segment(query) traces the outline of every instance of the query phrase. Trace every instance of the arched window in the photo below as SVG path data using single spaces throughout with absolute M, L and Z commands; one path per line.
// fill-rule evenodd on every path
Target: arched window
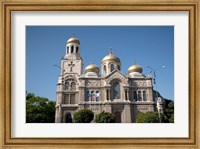
M 70 84 L 71 83 L 67 82 L 65 84 L 65 90 L 70 90 Z
M 69 111 L 66 115 L 66 123 L 72 123 L 72 119 L 71 114 Z
M 80 48 L 76 47 L 76 54 L 78 54 L 78 49 Z
M 85 101 L 89 101 L 90 96 L 90 92 L 88 90 L 86 93 Z
M 138 92 L 134 91 L 134 100 L 137 101 L 137 93 Z
M 67 54 L 69 54 L 69 47 L 67 45 Z
M 146 101 L 146 93 L 147 92 L 143 91 L 143 101 Z
M 142 100 L 141 91 L 138 91 L 138 100 L 141 101 Z
M 76 84 L 77 83 L 73 82 L 71 84 L 71 90 L 76 90 Z
M 120 86 L 119 82 L 114 82 L 112 86 L 112 95 L 113 99 L 120 99 Z
M 110 71 L 111 73 L 114 69 L 114 64 L 110 64 Z
M 106 65 L 104 65 L 103 69 L 105 75 L 107 73 L 106 69 Z
M 121 123 L 121 113 L 118 111 L 117 111 L 113 114 L 117 117 L 116 118 L 115 122 L 117 123 Z
M 71 53 L 74 53 L 74 46 L 71 46 Z

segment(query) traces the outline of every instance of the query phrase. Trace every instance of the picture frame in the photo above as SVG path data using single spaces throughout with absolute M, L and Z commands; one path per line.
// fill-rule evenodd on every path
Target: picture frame
M 76 0 L 72 1 L 61 1 L 55 2 L 50 0 L 46 0 L 39 2 L 34 0 L 30 1 L 20 0 L 18 1 L 13 0 L 9 1 L 1 1 L 1 36 L 3 40 L 1 40 L 1 70 L 1 86 L 0 90 L 1 100 L 0 108 L 2 114 L 0 119 L 1 145 L 4 148 L 36 148 L 34 147 L 43 148 L 47 147 L 52 148 L 62 148 L 66 147 L 71 148 L 86 148 L 90 147 L 99 148 L 139 148 L 185 148 L 192 149 L 190 148 L 199 149 L 200 127 L 198 126 L 200 122 L 199 97 L 199 67 L 199 43 L 198 39 L 200 38 L 200 23 L 198 18 L 200 17 L 199 10 L 200 1 L 198 0 L 191 1 L 187 0 L 180 1 L 176 0 L 172 2 L 171 1 L 153 0 L 148 1 L 146 0 L 138 1 L 140 0 L 132 0 L 126 1 L 120 0 L 116 1 L 112 0 L 108 1 L 104 0 L 103 1 L 97 0 L 91 1 L 87 0 L 83 1 Z M 11 25 L 11 15 L 13 11 L 47 11 L 45 12 L 54 11 L 148 11 L 154 11 L 158 12 L 163 11 L 189 11 L 189 86 L 188 90 L 189 92 L 189 137 L 187 138 L 115 138 L 30 138 L 12 138 L 11 133 L 12 129 L 11 125 L 12 117 L 11 111 L 12 95 L 12 73 L 11 52 L 12 54 L 11 39 L 12 34 Z

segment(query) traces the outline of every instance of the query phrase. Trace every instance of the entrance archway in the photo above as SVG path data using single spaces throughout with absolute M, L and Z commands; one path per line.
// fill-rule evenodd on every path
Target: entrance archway
M 121 113 L 118 111 L 117 111 L 113 114 L 117 117 L 116 118 L 115 122 L 117 123 L 121 123 Z
M 66 116 L 66 123 L 72 123 L 72 118 L 71 113 L 67 113 Z

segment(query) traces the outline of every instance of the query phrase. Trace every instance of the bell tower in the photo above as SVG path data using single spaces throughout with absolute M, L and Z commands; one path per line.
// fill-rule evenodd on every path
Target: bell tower
M 82 75 L 83 65 L 83 61 L 80 55 L 80 41 L 74 36 L 67 40 L 66 47 L 66 53 L 64 57 L 61 61 L 61 70 L 60 75 L 58 79 L 56 97 L 56 109 L 55 122 L 58 123 L 64 122 L 68 121 L 70 118 L 73 110 L 70 111 L 70 109 L 65 109 L 66 105 L 71 105 L 76 106 L 78 103 L 79 92 L 78 91 L 78 78 Z M 67 114 L 69 119 L 67 120 L 66 119 Z
M 66 47 L 66 53 L 63 60 L 62 59 L 61 66 L 65 71 L 64 73 L 74 73 L 80 75 L 78 76 L 82 75 L 83 67 L 83 61 L 80 55 L 80 41 L 74 36 L 67 40 Z

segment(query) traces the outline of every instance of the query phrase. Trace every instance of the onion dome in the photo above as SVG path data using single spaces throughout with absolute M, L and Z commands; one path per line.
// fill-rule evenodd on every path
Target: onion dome
M 133 65 L 128 68 L 128 71 L 129 73 L 136 72 L 142 73 L 142 67 L 136 64 Z
M 95 72 L 97 75 L 99 73 L 99 69 L 97 65 L 92 63 L 85 68 L 86 73 L 89 72 Z
M 78 38 L 74 37 L 70 37 L 72 38 L 68 39 L 67 43 L 75 43 L 80 45 L 80 40 L 79 42 Z
M 106 56 L 102 59 L 102 63 L 106 61 L 111 61 L 120 62 L 120 59 L 114 55 L 112 54 L 112 50 L 110 48 L 110 54 Z

